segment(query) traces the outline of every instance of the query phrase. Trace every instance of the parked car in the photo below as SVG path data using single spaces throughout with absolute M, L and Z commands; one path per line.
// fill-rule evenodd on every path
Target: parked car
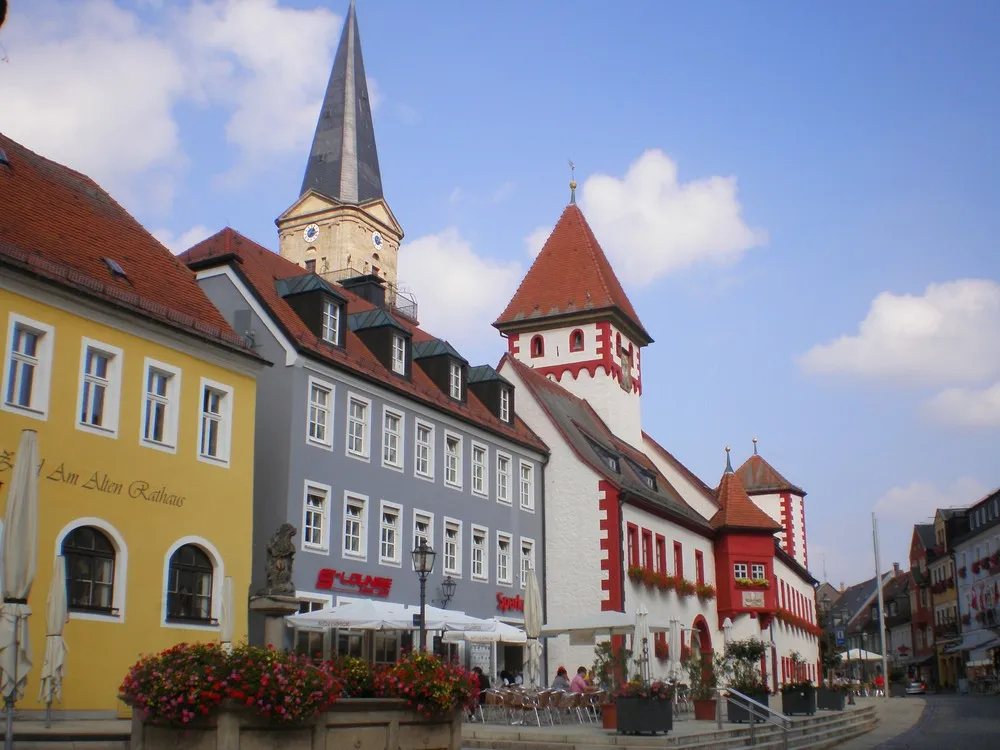
M 926 685 L 923 681 L 910 680 L 906 688 L 906 695 L 924 695 L 926 692 Z

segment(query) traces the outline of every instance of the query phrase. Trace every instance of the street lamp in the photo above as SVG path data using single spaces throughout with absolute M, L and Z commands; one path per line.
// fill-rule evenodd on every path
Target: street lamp
M 433 569 L 436 556 L 436 552 L 427 544 L 426 539 L 421 538 L 419 544 L 411 553 L 414 568 L 418 576 L 420 584 L 420 620 L 419 637 L 420 651 L 426 651 L 426 633 L 425 620 L 426 598 L 426 582 Z
M 441 585 L 442 599 L 442 605 L 445 609 L 455 594 L 457 587 L 457 583 L 453 577 L 449 576 L 443 580 Z

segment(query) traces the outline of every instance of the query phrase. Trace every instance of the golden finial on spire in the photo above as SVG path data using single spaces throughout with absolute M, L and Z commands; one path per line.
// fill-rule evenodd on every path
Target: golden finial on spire
M 577 185 L 575 178 L 575 163 L 571 160 L 567 160 L 571 171 L 571 179 L 570 183 L 571 193 L 571 204 L 576 204 L 575 196 L 575 192 Z

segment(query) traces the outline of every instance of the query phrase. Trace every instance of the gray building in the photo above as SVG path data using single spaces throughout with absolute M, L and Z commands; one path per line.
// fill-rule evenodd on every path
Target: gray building
M 280 256 L 228 228 L 188 250 L 181 258 L 196 274 L 202 289 L 237 331 L 249 338 L 260 355 L 274 363 L 257 381 L 254 538 L 254 588 L 262 586 L 267 541 L 283 522 L 298 528 L 294 581 L 303 612 L 360 597 L 417 605 L 419 584 L 409 554 L 422 537 L 439 553 L 427 588 L 428 602 L 480 617 L 497 617 L 515 623 L 522 619 L 523 586 L 529 566 L 543 579 L 543 475 L 547 447 L 514 413 L 514 388 L 488 365 L 472 367 L 451 345 L 418 327 L 415 302 L 396 289 L 395 254 L 402 234 L 383 197 L 353 4 L 345 24 L 301 195 L 278 220 Z M 304 633 L 293 634 L 299 649 L 362 653 L 361 636 L 342 632 L 328 640 Z M 376 635 L 376 658 L 390 660 L 408 643 L 407 636 Z M 518 668 L 521 647 L 500 650 L 498 667 Z M 251 639 L 262 640 L 263 622 L 251 617 Z

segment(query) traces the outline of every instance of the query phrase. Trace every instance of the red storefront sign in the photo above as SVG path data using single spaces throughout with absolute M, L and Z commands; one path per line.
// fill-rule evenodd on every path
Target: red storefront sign
M 316 588 L 320 590 L 340 591 L 378 597 L 388 597 L 392 584 L 392 578 L 371 576 L 325 568 L 319 571 Z
M 496 596 L 497 605 L 497 609 L 503 612 L 514 610 L 523 612 L 524 608 L 524 602 L 520 595 L 513 597 L 506 596 L 499 591 Z

